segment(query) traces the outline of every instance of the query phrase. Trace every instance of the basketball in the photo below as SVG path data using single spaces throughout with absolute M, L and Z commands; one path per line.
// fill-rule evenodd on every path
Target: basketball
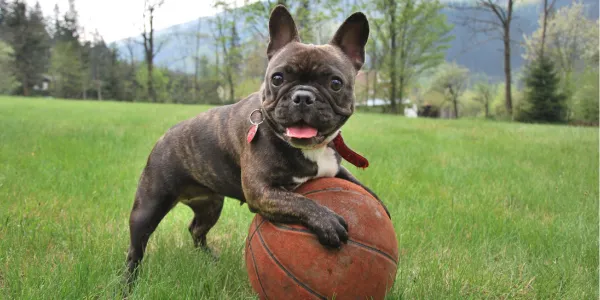
M 295 191 L 329 208 L 344 218 L 348 225 L 349 241 L 339 249 L 327 248 L 320 244 L 316 236 L 304 226 L 298 225 L 272 223 L 257 214 L 251 223 L 245 249 L 245 262 L 251 286 L 261 299 L 351 299 L 383 299 L 394 283 L 398 260 L 398 244 L 392 223 L 381 204 L 363 188 L 345 180 L 334 178 L 321 178 L 304 183 Z

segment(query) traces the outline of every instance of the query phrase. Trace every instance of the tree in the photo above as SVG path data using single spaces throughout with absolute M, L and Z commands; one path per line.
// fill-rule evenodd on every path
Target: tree
M 197 93 L 199 85 L 199 77 L 201 72 L 204 73 L 202 76 L 208 76 L 208 71 L 205 69 L 201 69 L 202 65 L 207 67 L 208 63 L 207 58 L 205 55 L 201 57 L 199 55 L 201 41 L 207 38 L 206 34 L 201 33 L 202 24 L 202 20 L 200 17 L 197 22 L 196 30 L 194 34 L 195 42 L 195 46 L 193 58 L 194 64 L 194 72 L 192 101 L 198 101 Z
M 459 117 L 458 105 L 460 100 L 460 96 L 464 93 L 468 85 L 469 73 L 468 69 L 458 65 L 455 63 L 446 63 L 439 68 L 435 75 L 431 85 L 432 89 L 444 95 L 445 101 L 449 101 L 452 105 L 455 118 Z
M 525 36 L 525 52 L 523 56 L 527 61 L 534 61 L 540 54 L 540 44 L 544 45 L 544 56 L 548 56 L 556 65 L 556 69 L 560 78 L 560 85 L 561 91 L 566 97 L 569 102 L 573 107 L 572 98 L 577 89 L 575 80 L 577 72 L 582 72 L 589 66 L 598 66 L 599 50 L 598 46 L 599 24 L 597 20 L 590 19 L 586 14 L 587 10 L 585 5 L 580 2 L 574 2 L 572 5 L 560 8 L 548 17 L 546 33 L 544 35 L 543 16 L 539 20 L 540 27 L 530 36 Z M 569 111 L 575 110 L 570 106 Z
M 484 108 L 484 114 L 485 118 L 489 118 L 490 114 L 490 106 L 493 100 L 493 98 L 496 93 L 497 86 L 491 84 L 486 80 L 481 80 L 475 84 L 474 89 L 475 95 L 473 99 L 477 102 L 481 103 Z
M 150 90 L 147 85 L 148 83 L 152 82 L 154 85 L 154 89 L 153 91 L 157 100 L 161 102 L 167 102 L 170 98 L 168 92 L 169 79 L 166 75 L 164 71 L 159 68 L 155 68 L 151 74 L 153 78 L 152 80 L 147 79 L 150 75 L 149 70 L 146 66 L 141 66 L 138 70 L 136 74 L 136 80 L 139 85 L 138 97 L 144 101 L 152 98 L 147 94 Z
M 90 76 L 92 84 L 95 89 L 96 97 L 99 100 L 103 100 L 103 89 L 108 81 L 110 76 L 114 76 L 115 74 L 111 72 L 114 64 L 119 63 L 114 60 L 114 50 L 108 47 L 100 34 L 96 31 L 93 36 L 93 40 L 90 48 L 89 59 L 89 64 Z
M 528 64 L 525 74 L 525 83 L 524 102 L 518 120 L 528 122 L 544 122 L 557 123 L 562 122 L 566 119 L 564 97 L 558 92 L 559 84 L 559 79 L 555 71 L 552 61 L 547 56 L 540 56 Z
M 8 14 L 8 4 L 6 0 L 0 0 L 0 29 L 1 29 L 4 24 L 7 16 Z M 3 38 L 2 33 L 2 31 L 0 30 L 0 39 L 2 39 Z
M 82 72 L 83 66 L 80 55 L 79 44 L 71 42 L 58 42 L 52 49 L 52 53 L 50 69 L 50 73 L 52 77 L 52 93 L 54 97 L 61 98 L 66 98 L 77 99 L 82 97 L 82 91 L 81 87 L 84 86 Z
M 267 25 L 271 11 L 279 4 L 285 5 L 293 16 L 296 22 L 300 37 L 306 43 L 322 44 L 328 42 L 333 32 L 324 29 L 329 27 L 325 25 L 332 22 L 341 13 L 340 0 L 299 0 L 295 1 L 277 0 L 268 0 L 266 1 L 257 1 L 241 8 L 241 12 L 246 16 L 245 21 L 249 28 L 258 39 L 262 41 L 267 40 L 268 36 L 268 30 Z
M 547 22 L 556 0 L 552 0 L 551 4 L 550 2 L 549 4 L 548 0 L 544 0 L 544 3 L 542 17 L 542 32 L 540 50 L 540 56 L 544 56 L 544 50 L 546 37 L 547 29 Z
M 223 63 L 221 67 L 217 66 L 219 75 L 225 78 L 228 87 L 228 91 L 226 97 L 231 104 L 235 101 L 235 86 L 238 75 L 241 69 L 242 53 L 240 38 L 237 32 L 238 22 L 238 15 L 239 11 L 228 2 L 224 1 L 218 1 L 213 5 L 224 12 L 215 16 L 213 23 L 213 37 L 220 53 L 221 53 Z M 219 59 L 217 56 L 217 64 Z
M 93 58 L 92 43 L 88 41 L 82 42 L 82 34 L 83 30 L 80 26 L 74 0 L 69 0 L 69 8 L 62 17 L 59 16 L 60 12 L 55 7 L 55 20 L 52 53 L 50 71 L 53 78 L 52 94 L 57 97 L 66 98 L 80 98 L 87 99 L 89 84 L 94 80 L 89 61 Z
M 388 91 L 391 113 L 398 113 L 397 101 L 404 99 L 406 89 L 412 84 L 416 78 L 424 72 L 437 66 L 444 61 L 445 50 L 449 47 L 448 43 L 453 37 L 448 35 L 452 27 L 446 20 L 445 15 L 441 12 L 443 5 L 438 1 L 394 0 L 371 1 L 365 5 L 365 9 L 374 10 L 370 22 L 374 25 L 377 39 L 377 45 L 382 47 L 383 57 L 379 57 L 381 64 L 381 73 L 388 82 Z
M 453 6 L 467 12 L 460 23 L 462 25 L 470 29 L 474 32 L 481 32 L 492 37 L 501 39 L 503 43 L 505 84 L 505 104 L 507 113 L 512 116 L 513 105 L 512 96 L 512 80 L 511 57 L 511 27 L 513 19 L 513 7 L 516 0 L 476 0 L 475 5 Z
M 10 46 L 0 40 L 0 94 L 8 94 L 13 93 L 14 89 L 18 87 L 18 83 L 15 77 L 13 76 L 12 67 L 14 63 L 13 58 L 14 53 Z
M 589 68 L 588 70 L 578 75 L 578 88 L 574 95 L 574 106 L 575 120 L 594 123 L 597 125 L 599 121 L 600 112 L 599 107 L 600 103 L 599 99 L 600 91 L 599 86 L 600 76 L 597 68 Z
M 7 5 L 4 11 L 2 30 L 4 38 L 13 51 L 13 61 L 12 72 L 19 82 L 20 93 L 26 96 L 31 95 L 31 90 L 36 84 L 40 82 L 43 74 L 47 69 L 49 58 L 49 50 L 50 44 L 48 32 L 46 31 L 44 19 L 40 5 L 37 3 L 34 9 L 30 10 L 25 3 L 19 0 L 15 0 Z
M 164 42 L 157 45 L 155 45 L 155 34 L 154 23 L 155 11 L 164 4 L 164 0 L 152 1 L 154 0 L 145 0 L 144 11 L 143 16 L 144 22 L 142 35 L 144 48 L 145 64 L 149 76 L 146 76 L 147 82 L 146 81 L 147 94 L 152 102 L 157 102 L 157 94 L 155 90 L 153 71 L 154 71 L 154 60 L 164 44 Z

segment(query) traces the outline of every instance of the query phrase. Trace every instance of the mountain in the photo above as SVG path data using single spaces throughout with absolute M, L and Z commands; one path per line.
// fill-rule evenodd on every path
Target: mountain
M 446 55 L 446 60 L 453 61 L 470 69 L 472 73 L 483 73 L 495 81 L 503 81 L 503 45 L 500 39 L 484 33 L 475 33 L 465 26 L 459 25 L 465 12 L 445 7 L 442 12 L 446 15 L 448 21 L 455 25 L 450 34 L 455 36 Z M 193 63 L 190 57 L 196 48 L 195 39 L 196 32 L 210 38 L 202 40 L 198 52 L 214 61 L 215 51 L 214 46 L 211 40 L 212 34 L 209 26 L 216 16 L 200 18 L 196 20 L 156 31 L 157 44 L 164 43 L 163 47 L 156 57 L 156 64 L 174 70 L 193 72 Z M 518 44 L 524 41 L 523 36 L 532 34 L 538 27 L 538 18 L 542 9 L 540 3 L 532 3 L 515 6 L 511 36 L 513 40 L 511 62 L 514 71 L 518 72 L 524 63 L 522 56 L 524 49 Z M 580 0 L 589 7 L 589 18 L 598 19 L 599 4 L 597 0 Z M 130 58 L 127 40 L 116 41 L 115 44 L 122 58 L 126 60 Z M 129 41 L 136 60 L 141 61 L 143 57 L 143 46 Z M 241 40 L 246 41 L 254 37 L 248 30 L 244 30 L 245 26 L 243 19 L 238 26 Z M 333 32 L 334 28 L 343 21 L 343 16 L 339 16 L 336 20 L 332 20 L 326 30 Z M 569 5 L 573 0 L 557 0 L 554 7 L 558 8 Z M 131 38 L 140 42 L 140 37 Z

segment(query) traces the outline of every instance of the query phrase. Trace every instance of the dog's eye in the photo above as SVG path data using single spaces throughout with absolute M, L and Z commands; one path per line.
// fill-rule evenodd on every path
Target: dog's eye
M 272 75 L 271 81 L 272 85 L 276 86 L 277 87 L 283 84 L 284 78 L 283 80 L 283 75 L 280 73 L 274 73 L 276 74 Z
M 332 90 L 337 91 L 341 90 L 342 86 L 343 88 L 343 84 L 340 78 L 335 78 L 331 80 L 330 86 Z

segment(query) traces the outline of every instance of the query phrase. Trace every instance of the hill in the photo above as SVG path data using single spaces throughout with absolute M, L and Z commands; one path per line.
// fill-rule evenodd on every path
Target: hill
M 483 33 L 474 33 L 468 28 L 458 25 L 464 13 L 447 7 L 443 12 L 449 21 L 455 25 L 451 33 L 455 38 L 451 43 L 446 55 L 447 61 L 454 61 L 469 68 L 472 73 L 484 73 L 494 80 L 499 81 L 503 80 L 503 58 L 501 50 L 503 46 L 501 41 Z M 210 25 L 214 17 L 202 17 L 197 21 L 188 22 L 157 31 L 157 41 L 166 43 L 163 49 L 156 57 L 156 64 L 175 70 L 191 72 L 194 67 L 190 58 L 195 48 L 193 37 L 197 32 L 207 37 L 211 37 Z M 515 7 L 513 24 L 511 34 L 513 39 L 511 63 L 513 70 L 518 71 L 525 63 L 522 57 L 523 49 L 519 44 L 523 42 L 523 35 L 529 35 L 537 29 L 539 14 L 541 10 L 540 4 L 523 4 Z M 207 55 L 210 59 L 214 59 L 214 47 L 211 41 L 208 39 L 203 41 L 199 48 L 200 55 Z M 594 19 L 598 19 L 599 4 L 597 0 L 582 0 L 582 2 L 589 6 L 589 16 Z M 123 40 L 115 43 L 122 57 L 128 57 L 127 41 Z M 132 43 L 132 47 L 137 60 L 141 60 L 144 54 L 140 45 Z M 244 24 L 240 21 L 239 28 L 241 40 L 247 40 L 252 37 L 248 32 L 243 30 Z M 570 4 L 573 0 L 557 0 L 556 7 L 562 7 Z M 339 16 L 336 20 L 332 20 L 330 32 L 341 22 L 344 16 Z

